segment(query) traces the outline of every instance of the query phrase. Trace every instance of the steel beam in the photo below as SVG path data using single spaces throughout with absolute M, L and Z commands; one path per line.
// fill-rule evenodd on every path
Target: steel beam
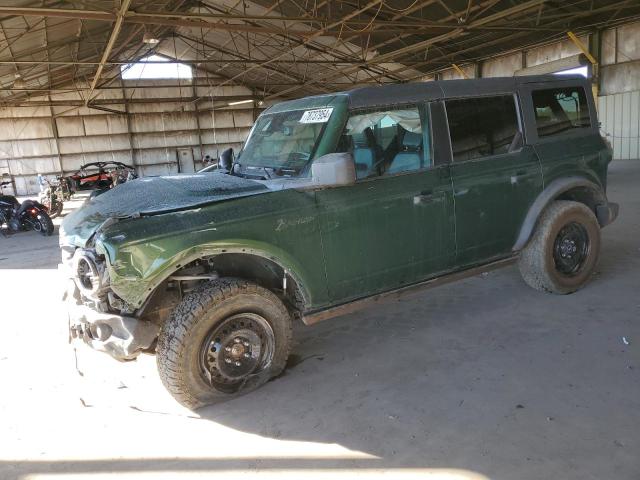
M 93 92 L 99 80 L 105 65 L 108 60 L 115 43 L 122 27 L 124 17 L 130 5 L 132 0 L 122 0 L 121 6 L 116 15 L 116 19 L 111 34 L 104 51 L 99 65 L 92 81 L 90 89 L 86 99 L 85 100 L 85 106 L 88 105 L 92 97 Z
M 465 28 L 461 27 L 449 32 L 425 40 L 375 57 L 377 61 L 382 61 L 403 63 L 399 57 L 420 50 L 422 50 L 431 45 L 437 44 L 460 36 L 466 34 Z M 547 0 L 530 0 L 523 3 L 506 9 L 502 11 L 473 21 L 470 24 L 479 26 L 488 24 L 516 14 L 520 14 L 538 6 Z M 328 75 L 319 75 L 307 82 L 305 86 L 321 82 L 326 81 Z M 280 92 L 280 95 L 285 95 L 304 87 L 293 87 Z M 347 68 L 344 72 L 345 75 L 356 72 L 360 66 Z
M 174 103 L 186 103 L 195 101 L 196 97 L 163 97 L 161 98 L 117 99 L 96 99 L 91 102 L 89 106 L 122 105 L 126 103 L 130 105 L 135 104 Z M 5 102 L 0 99 L 0 107 L 5 106 L 86 106 L 85 102 L 81 100 L 45 101 L 39 100 L 12 102 Z M 252 95 L 236 95 L 234 96 L 223 96 L 213 97 L 214 101 L 226 101 L 260 100 Z M 117 113 L 125 114 L 124 110 Z

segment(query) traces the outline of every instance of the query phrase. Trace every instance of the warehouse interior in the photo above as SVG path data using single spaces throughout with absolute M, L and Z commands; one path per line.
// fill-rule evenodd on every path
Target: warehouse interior
M 375 0 L 365 4 L 322 2 L 311 6 L 288 2 L 121 2 L 111 0 L 41 7 L 42 2 L 17 2 L 0 8 L 2 30 L 0 118 L 0 172 L 11 175 L 17 196 L 38 192 L 37 175 L 70 174 L 89 161 L 119 161 L 134 166 L 142 176 L 197 171 L 205 154 L 214 158 L 227 147 L 240 147 L 259 111 L 275 101 L 375 84 L 467 78 L 509 76 L 516 72 L 570 58 L 554 68 L 586 65 L 597 89 L 603 131 L 611 139 L 617 159 L 638 159 L 640 68 L 638 5 L 632 1 L 621 2 L 475 1 L 468 2 L 418 1 L 405 6 Z M 144 72 L 127 80 L 121 73 L 146 60 L 147 70 L 172 60 L 188 67 L 191 78 L 148 79 Z M 575 56 L 580 54 L 586 46 L 597 66 Z M 180 77 L 177 64 L 173 66 L 167 75 Z M 567 31 L 575 32 L 579 44 L 567 37 Z
M 512 267 L 459 282 L 310 328 L 301 326 L 295 350 L 285 372 L 262 389 L 230 403 L 206 408 L 196 415 L 174 403 L 154 376 L 155 360 L 145 357 L 125 365 L 69 345 L 57 269 L 60 257 L 56 234 L 45 238 L 34 232 L 0 238 L 0 303 L 5 330 L 0 339 L 0 373 L 5 383 L 0 408 L 0 478 L 26 480 L 62 478 L 415 478 L 478 480 L 557 478 L 639 478 L 640 332 L 637 292 L 640 244 L 640 3 L 636 0 L 119 0 L 13 0 L 0 3 L 0 174 L 7 183 L 2 194 L 35 199 L 41 190 L 40 179 L 73 174 L 90 162 L 119 162 L 132 166 L 139 178 L 197 172 L 230 147 L 239 152 L 257 117 L 268 107 L 285 100 L 376 85 L 536 74 L 576 72 L 591 80 L 602 134 L 613 148 L 608 195 L 622 205 L 619 221 L 603 231 L 603 249 L 595 280 L 584 291 L 564 297 L 539 295 L 523 286 Z M 80 196 L 65 204 L 65 215 L 81 205 L 86 197 Z

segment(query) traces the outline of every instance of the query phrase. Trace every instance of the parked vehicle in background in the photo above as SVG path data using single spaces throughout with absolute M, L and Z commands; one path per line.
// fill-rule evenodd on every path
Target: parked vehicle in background
M 58 190 L 58 194 L 63 202 L 71 200 L 73 193 L 71 187 L 71 180 L 67 177 L 61 175 L 57 175 L 56 178 Z
M 5 236 L 7 232 L 14 233 L 22 231 L 34 230 L 45 236 L 51 236 L 54 230 L 54 226 L 44 206 L 40 203 L 32 200 L 26 200 L 21 203 L 12 195 L 5 195 L 1 193 L 3 187 L 12 184 L 8 181 L 0 181 L 0 232 Z
M 217 171 L 224 173 L 228 173 L 232 167 L 233 161 L 233 148 L 228 148 L 221 152 L 218 160 L 210 164 L 198 171 L 198 173 L 208 173 Z
M 82 165 L 78 171 L 68 177 L 73 192 L 90 190 L 103 192 L 110 189 L 114 186 L 125 182 L 129 180 L 137 178 L 135 168 L 120 162 L 93 162 Z
M 282 371 L 291 349 L 293 319 L 309 324 L 350 312 L 392 295 L 447 282 L 517 261 L 525 283 L 541 291 L 562 294 L 572 293 L 589 281 L 600 252 L 600 229 L 616 219 L 618 207 L 606 197 L 607 168 L 613 153 L 600 135 L 590 84 L 581 77 L 541 76 L 450 81 L 381 86 L 300 99 L 272 106 L 258 117 L 244 146 L 235 159 L 230 151 L 224 168 L 213 174 L 161 177 L 125 184 L 116 192 L 108 192 L 63 220 L 60 236 L 63 266 L 71 280 L 68 292 L 71 334 L 123 361 L 134 358 L 142 352 L 155 353 L 162 383 L 181 404 L 193 408 L 235 397 L 262 384 Z
M 51 218 L 55 218 L 62 213 L 64 206 L 64 201 L 71 199 L 71 193 L 68 187 L 68 182 L 60 176 L 57 176 L 54 182 L 44 179 L 45 185 L 44 190 L 40 192 L 39 199 L 40 203 L 46 207 Z

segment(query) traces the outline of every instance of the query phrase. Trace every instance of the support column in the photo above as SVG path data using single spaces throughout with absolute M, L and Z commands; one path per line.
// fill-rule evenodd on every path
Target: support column
M 196 119 L 196 125 L 197 129 L 198 139 L 200 150 L 200 159 L 194 159 L 194 164 L 202 161 L 205 154 L 202 139 L 201 125 L 200 121 L 199 112 L 198 101 L 194 101 L 194 108 Z M 197 98 L 196 86 L 194 84 L 193 89 L 193 98 Z
M 53 134 L 56 147 L 56 151 L 58 160 L 58 168 L 60 175 L 64 175 L 64 170 L 62 164 L 60 148 L 59 135 L 55 114 L 52 106 L 49 107 L 50 112 L 51 124 Z M 50 95 L 48 97 L 50 100 Z
M 129 104 L 127 100 L 127 96 L 123 81 L 124 80 L 120 79 L 121 88 L 125 110 L 126 124 L 128 137 L 129 147 L 130 152 L 131 164 L 140 176 L 143 173 L 137 169 L 137 165 L 135 157 L 135 151 L 133 142 L 133 138 L 131 130 Z
M 597 105 L 597 97 L 601 88 L 600 71 L 599 65 L 600 67 L 602 52 L 602 31 L 599 29 L 592 32 L 589 37 L 589 50 L 592 54 L 596 62 L 592 66 L 592 82 L 594 90 L 594 96 L 596 99 L 596 107 Z

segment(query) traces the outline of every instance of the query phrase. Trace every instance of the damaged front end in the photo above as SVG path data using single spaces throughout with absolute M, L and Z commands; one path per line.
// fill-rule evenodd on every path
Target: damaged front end
M 121 361 L 132 360 L 142 352 L 153 353 L 159 330 L 159 313 L 166 314 L 168 307 L 175 303 L 174 291 L 166 293 L 162 299 L 155 298 L 153 306 L 142 299 L 134 306 L 115 292 L 120 291 L 122 296 L 152 297 L 150 289 L 140 286 L 142 282 L 131 282 L 142 291 L 131 292 L 132 283 L 118 289 L 110 277 L 112 263 L 108 264 L 107 254 L 102 238 L 104 234 L 126 222 L 128 236 L 135 229 L 139 235 L 149 234 L 145 227 L 135 228 L 146 219 L 192 211 L 225 200 L 264 193 L 270 191 L 263 184 L 228 175 L 211 174 L 156 177 L 135 180 L 122 185 L 86 202 L 84 206 L 65 217 L 60 229 L 60 245 L 62 253 L 62 262 L 59 268 L 66 280 L 65 302 L 68 308 L 70 338 L 80 338 L 93 348 L 107 353 Z M 167 225 L 176 224 L 174 216 L 174 222 L 162 223 L 161 229 L 166 231 Z M 122 243 L 127 235 L 122 234 L 115 243 Z
M 109 276 L 104 257 L 91 248 L 62 247 L 63 263 L 59 266 L 67 280 L 67 286 L 64 298 L 67 307 L 70 339 L 81 339 L 93 349 L 107 353 L 117 360 L 124 361 L 135 359 L 141 352 L 152 351 L 159 332 L 159 327 L 152 322 L 140 320 L 134 316 L 134 310 L 121 299 L 111 290 Z

